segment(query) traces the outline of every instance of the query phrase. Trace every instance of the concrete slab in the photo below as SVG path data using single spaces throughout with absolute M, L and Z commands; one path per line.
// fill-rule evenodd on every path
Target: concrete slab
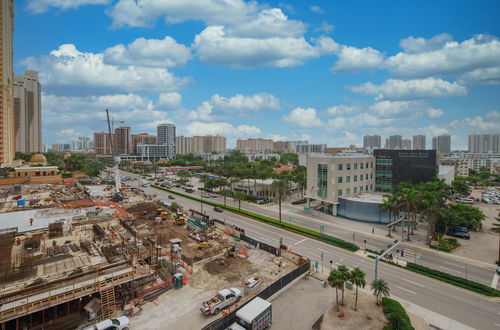
M 31 210 L 12 212 L 4 213 L 0 213 L 0 229 L 13 227 L 17 227 L 19 232 L 29 231 L 38 229 L 47 228 L 49 223 L 62 219 L 68 220 L 74 216 L 81 215 L 85 215 L 85 209 L 47 209 L 43 210 L 37 209 L 39 210 Z M 30 217 L 34 219 L 32 226 L 31 226 L 29 221 Z M 52 212 L 46 212 L 50 210 Z

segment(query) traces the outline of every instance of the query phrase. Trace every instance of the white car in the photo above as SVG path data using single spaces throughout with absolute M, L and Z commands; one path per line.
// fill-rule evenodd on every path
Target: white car
M 473 202 L 473 199 L 465 198 L 459 198 L 455 200 L 457 201 L 455 202 L 469 204 L 473 204 L 474 200 Z
M 202 193 L 201 196 L 205 198 L 210 198 L 211 197 L 209 193 Z
M 214 193 L 211 193 L 209 194 L 211 198 L 217 198 L 218 196 L 218 195 Z
M 129 318 L 125 316 L 121 316 L 121 317 L 110 319 L 105 320 L 96 324 L 91 327 L 86 328 L 83 330 L 128 330 L 130 322 Z

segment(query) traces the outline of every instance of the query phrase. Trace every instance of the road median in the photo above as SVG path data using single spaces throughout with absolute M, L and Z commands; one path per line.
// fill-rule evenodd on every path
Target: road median
M 207 200 L 203 200 L 203 203 L 208 205 L 220 207 L 231 212 L 246 216 L 283 229 L 317 239 L 331 245 L 335 246 L 354 252 L 360 249 L 358 246 L 352 243 L 343 240 L 336 237 L 324 234 L 310 229 L 279 221 L 279 220 L 272 218 L 248 211 L 239 209 L 235 207 L 214 202 Z M 178 195 L 196 201 L 201 202 L 200 198 L 155 185 L 150 185 L 152 187 Z

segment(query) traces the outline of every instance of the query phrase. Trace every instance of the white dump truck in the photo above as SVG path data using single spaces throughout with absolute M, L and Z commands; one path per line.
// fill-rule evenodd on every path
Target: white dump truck
M 272 307 L 271 303 L 259 297 L 256 297 L 251 301 L 236 312 L 237 321 L 230 326 L 227 330 L 261 330 L 267 328 L 272 322 Z
M 222 310 L 241 300 L 242 295 L 240 290 L 235 288 L 231 288 L 229 289 L 225 289 L 221 290 L 213 297 L 207 301 L 203 302 L 202 307 L 199 309 L 206 315 L 218 314 Z

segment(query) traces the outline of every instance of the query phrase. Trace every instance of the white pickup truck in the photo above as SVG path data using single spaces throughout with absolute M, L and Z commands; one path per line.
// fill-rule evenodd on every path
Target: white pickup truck
M 241 300 L 242 295 L 240 290 L 235 288 L 231 288 L 229 289 L 225 289 L 221 290 L 212 298 L 204 302 L 203 303 L 200 309 L 205 315 L 209 315 L 218 314 L 222 310 L 227 307 Z

